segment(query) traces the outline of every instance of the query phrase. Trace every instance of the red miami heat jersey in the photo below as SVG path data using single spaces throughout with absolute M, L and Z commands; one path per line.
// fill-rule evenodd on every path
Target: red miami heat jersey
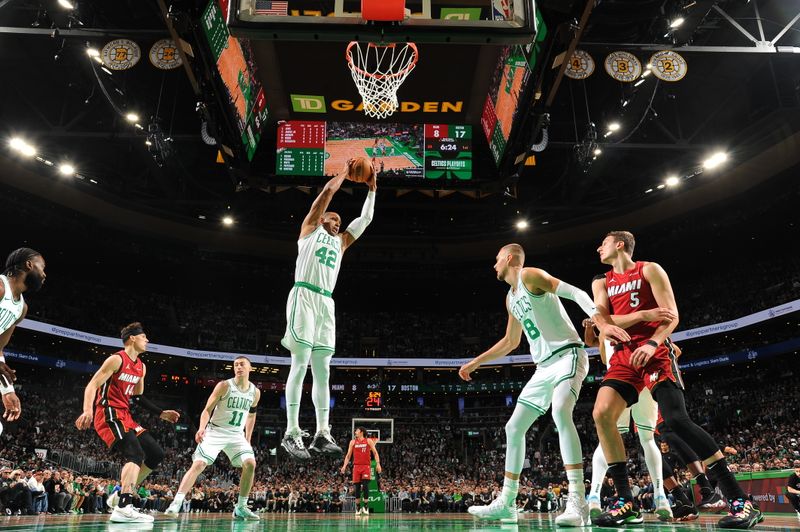
M 119 370 L 115 373 L 98 389 L 95 404 L 95 408 L 100 408 L 111 407 L 117 409 L 129 410 L 130 398 L 136 386 L 143 376 L 143 363 L 141 359 L 137 357 L 136 362 L 132 361 L 123 350 L 115 354 L 120 356 L 122 360 L 122 364 Z
M 647 262 L 637 261 L 633 268 L 618 274 L 611 270 L 606 273 L 606 288 L 610 305 L 610 314 L 615 315 L 625 315 L 641 310 L 653 309 L 658 306 L 653 295 L 649 282 L 645 278 L 642 271 Z M 639 322 L 626 329 L 633 343 L 642 343 L 651 338 L 661 322 Z
M 353 449 L 353 464 L 357 466 L 360 465 L 370 465 L 370 449 L 367 438 L 363 439 L 355 439 Z

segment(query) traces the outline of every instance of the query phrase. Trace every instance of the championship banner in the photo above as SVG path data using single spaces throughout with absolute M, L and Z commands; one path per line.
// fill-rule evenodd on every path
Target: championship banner
M 670 336 L 676 342 L 712 335 L 739 329 L 792 313 L 800 310 L 800 298 L 793 301 L 748 315 L 738 319 L 679 332 Z M 148 343 L 148 352 L 167 355 L 207 360 L 232 361 L 239 356 L 247 356 L 255 364 L 287 366 L 291 363 L 289 356 L 273 356 L 190 349 L 153 343 Z M 470 361 L 472 358 L 445 359 L 433 358 L 344 358 L 334 357 L 331 361 L 332 366 L 371 367 L 447 367 L 456 368 Z M 84 342 L 121 349 L 123 344 L 119 338 L 99 335 L 28 319 L 24 319 L 18 326 L 20 328 Z M 786 342 L 723 356 L 731 357 L 748 355 L 753 359 L 764 354 L 774 354 L 770 349 L 781 349 Z M 492 365 L 525 364 L 531 363 L 530 354 L 508 356 Z M 585 350 L 590 355 L 596 355 L 600 352 L 595 348 Z M 686 364 L 696 364 L 701 361 L 691 361 Z M 49 358 L 36 355 L 31 355 L 42 359 Z M 59 361 L 63 363 L 78 363 L 71 361 Z

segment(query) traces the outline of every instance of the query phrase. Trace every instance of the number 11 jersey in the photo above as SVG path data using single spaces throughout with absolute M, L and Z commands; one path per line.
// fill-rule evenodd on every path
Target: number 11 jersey
M 228 386 L 228 391 L 218 402 L 213 411 L 208 425 L 214 426 L 215 431 L 224 431 L 238 433 L 242 433 L 245 428 L 245 421 L 255 400 L 256 388 L 254 384 L 250 382 L 247 390 L 243 391 L 238 388 L 233 378 L 227 380 Z

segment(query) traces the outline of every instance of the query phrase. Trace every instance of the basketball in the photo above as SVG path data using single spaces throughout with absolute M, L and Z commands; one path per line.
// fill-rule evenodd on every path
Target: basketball
M 365 157 L 357 157 L 352 162 L 350 166 L 350 171 L 347 178 L 353 181 L 361 183 L 368 181 L 372 174 L 373 168 L 369 159 Z

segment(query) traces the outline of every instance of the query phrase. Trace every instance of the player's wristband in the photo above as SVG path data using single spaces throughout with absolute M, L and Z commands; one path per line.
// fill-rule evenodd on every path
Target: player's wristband
M 13 384 L 5 384 L 5 379 L 1 378 L 0 379 L 0 395 L 4 395 L 12 393 L 16 392 Z
M 649 345 L 655 348 L 658 348 L 659 344 L 654 340 L 651 339 L 647 341 L 646 340 L 645 344 Z

